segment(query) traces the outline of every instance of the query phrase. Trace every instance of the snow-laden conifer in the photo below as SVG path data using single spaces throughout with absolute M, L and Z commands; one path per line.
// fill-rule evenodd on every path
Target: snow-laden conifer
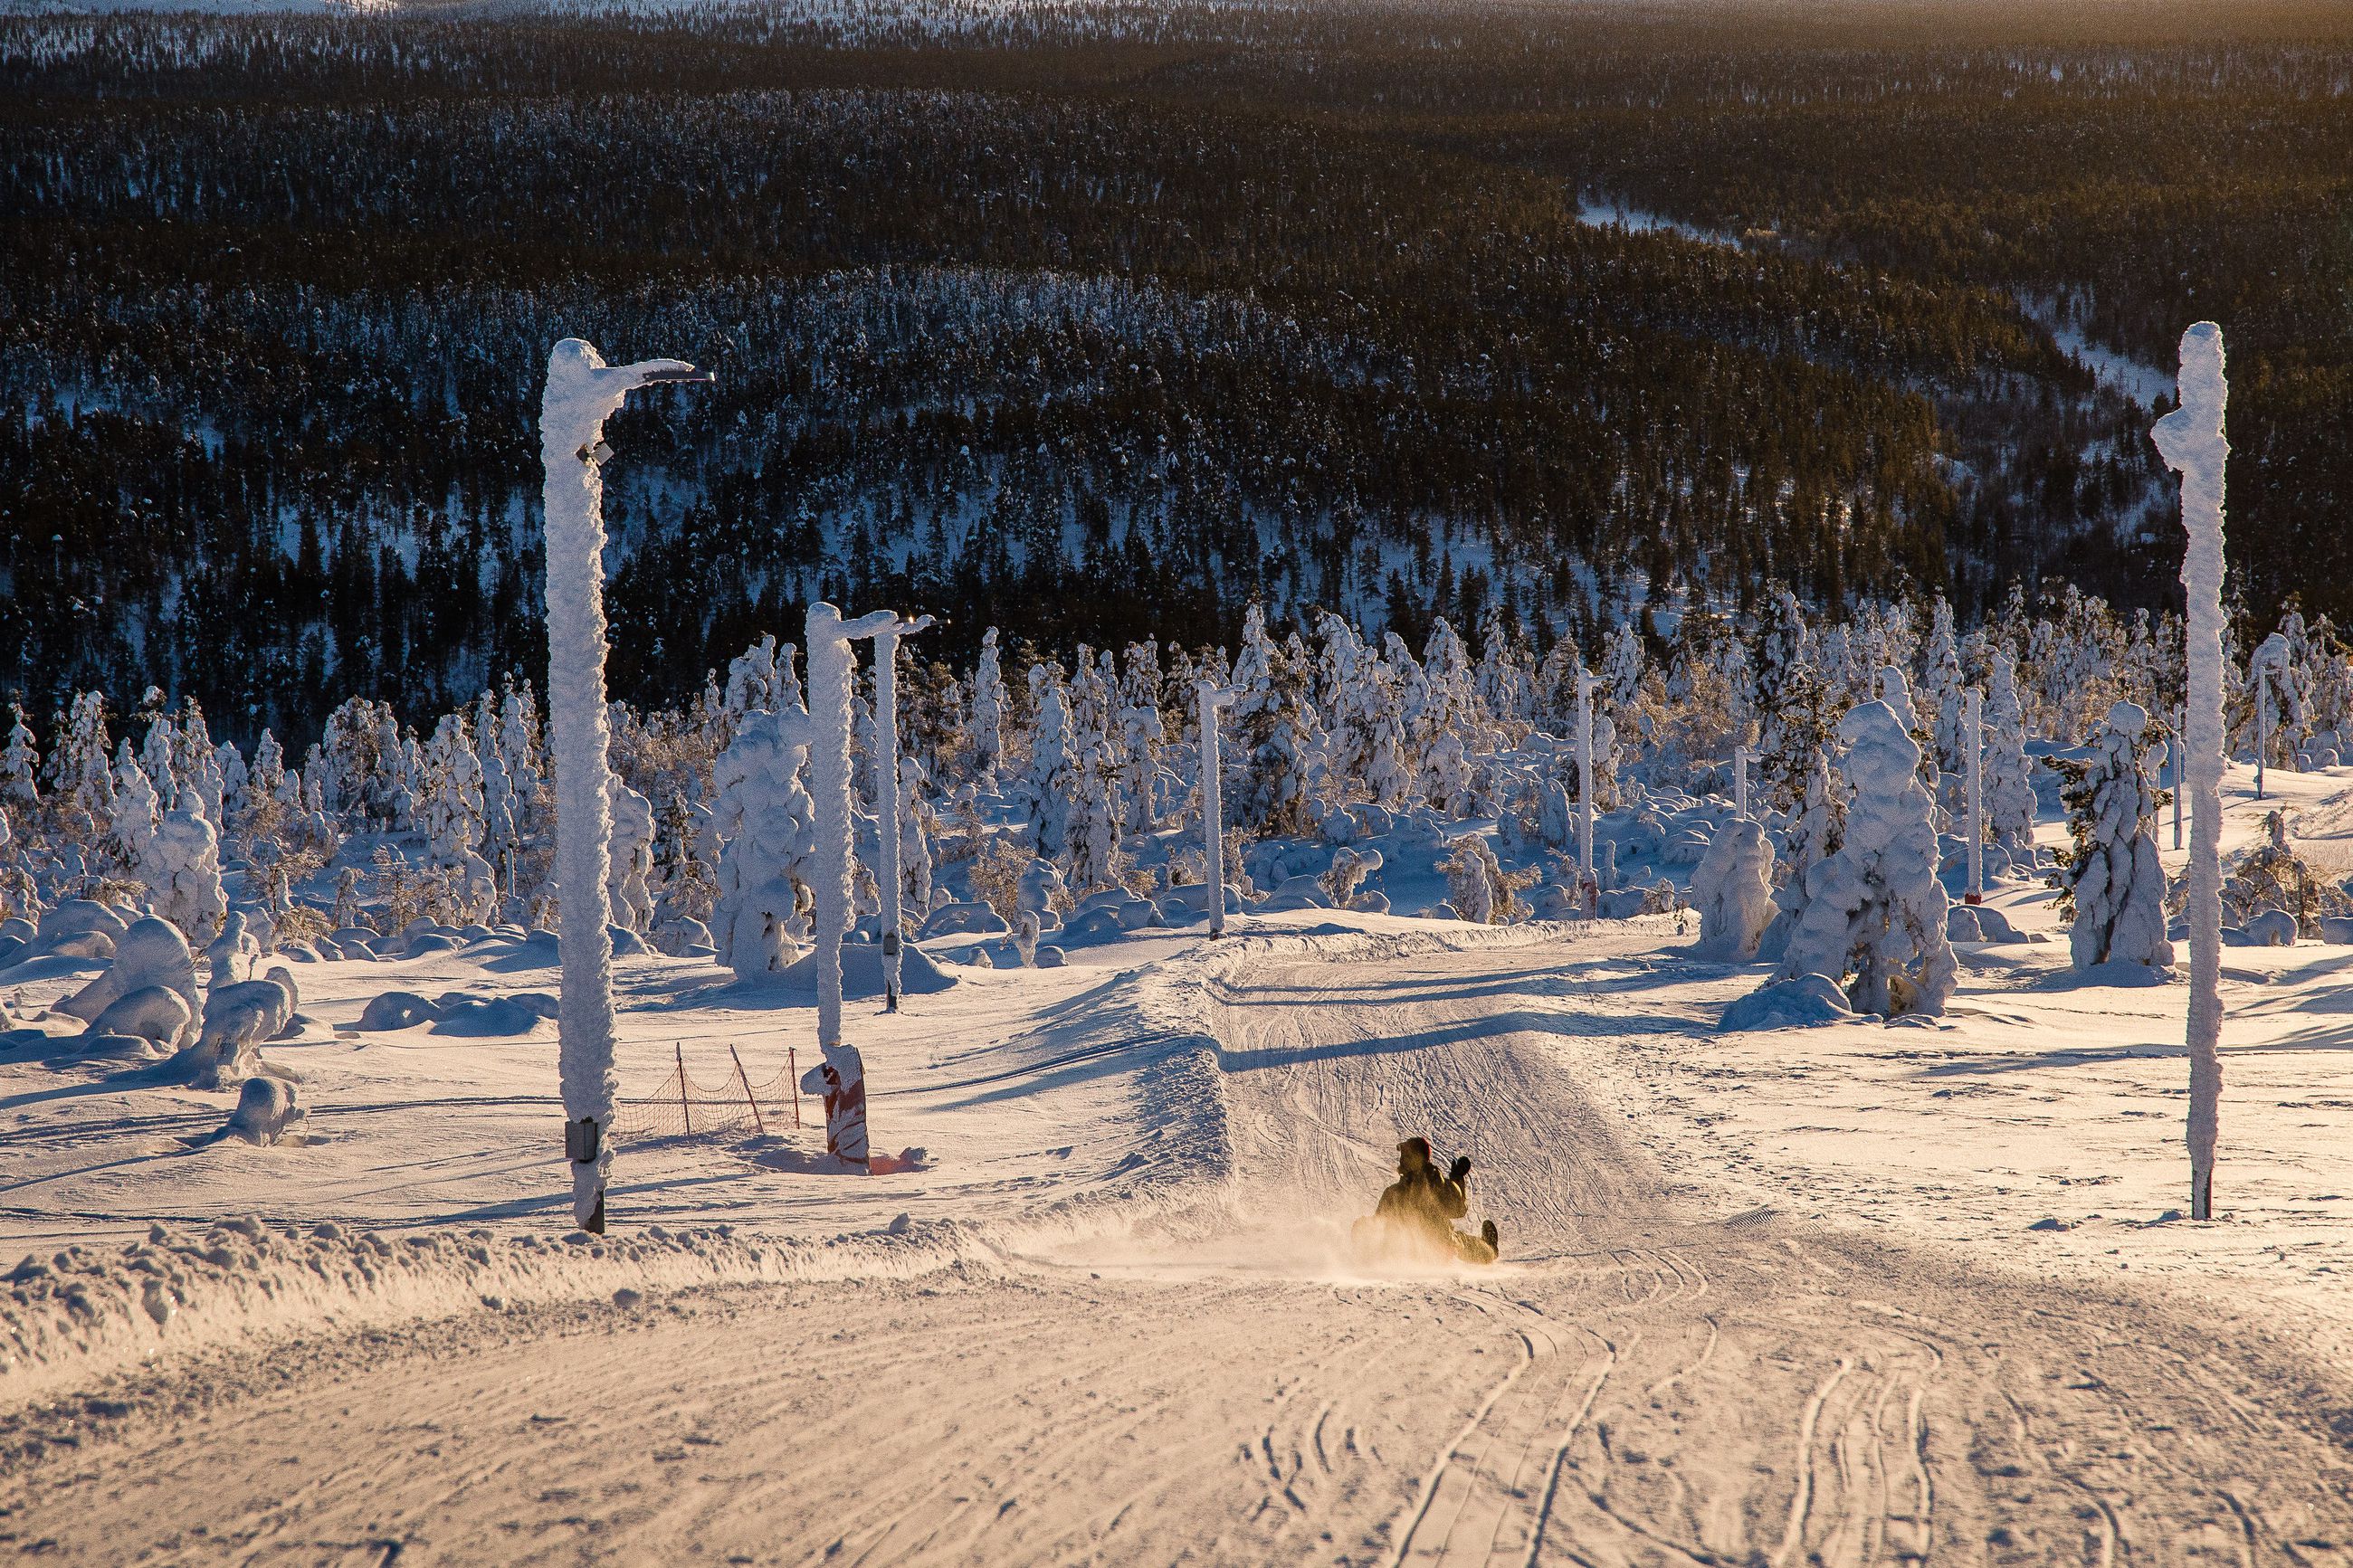
M 5 747 L 0 749 L 0 807 L 26 818 L 39 803 L 38 776 L 40 763 L 36 739 L 21 704 L 10 703 L 11 727 Z
M 799 709 L 782 711 L 754 710 L 744 715 L 734 739 L 714 765 L 714 832 L 725 840 L 715 874 L 716 903 L 710 919 L 719 963 L 745 981 L 779 973 L 797 959 L 808 934 L 806 914 L 815 835 L 815 807 L 801 781 L 810 736 L 809 716 Z
M 2113 962 L 2164 968 L 2172 964 L 2173 948 L 2167 937 L 2166 886 L 2152 827 L 2160 799 L 2145 749 L 2149 727 L 2147 712 L 2133 703 L 2114 704 L 2085 760 L 2062 764 L 2073 843 L 2052 883 L 2062 890 L 2063 914 L 2069 916 L 2072 961 L 2078 970 Z
M 1995 651 L 1985 715 L 1984 793 L 1989 834 L 2016 866 L 2033 864 L 2035 823 L 2038 807 L 2025 752 L 2025 723 L 2011 657 L 2006 650 Z
M 1700 913 L 1701 933 L 1694 955 L 1720 962 L 1746 962 L 1757 956 L 1758 942 L 1775 914 L 1771 881 L 1775 855 L 1759 822 L 1742 816 L 1727 822 L 1718 829 L 1692 873 L 1690 901 Z
M 1936 877 L 1937 849 L 1932 804 L 1919 780 L 1920 751 L 1897 709 L 1885 700 L 1859 704 L 1841 721 L 1842 771 L 1852 792 L 1839 849 L 1806 872 L 1804 910 L 1792 924 L 1778 975 L 1783 980 L 1820 973 L 1843 984 L 1857 1011 L 1940 1015 L 1953 988 L 1957 970 L 1945 929 L 1949 900 Z
M 969 732 L 976 777 L 993 782 L 1004 756 L 1004 731 L 1008 694 L 1003 679 L 997 629 L 991 626 L 984 633 L 979 661 L 972 679 Z

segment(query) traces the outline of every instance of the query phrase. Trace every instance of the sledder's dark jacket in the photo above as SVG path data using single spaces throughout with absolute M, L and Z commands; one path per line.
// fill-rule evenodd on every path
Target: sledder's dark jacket
M 1427 1166 L 1416 1173 L 1403 1174 L 1382 1193 L 1376 1214 L 1382 1218 L 1412 1224 L 1437 1233 L 1451 1234 L 1451 1220 L 1467 1215 L 1466 1184 L 1451 1179 L 1434 1166 Z

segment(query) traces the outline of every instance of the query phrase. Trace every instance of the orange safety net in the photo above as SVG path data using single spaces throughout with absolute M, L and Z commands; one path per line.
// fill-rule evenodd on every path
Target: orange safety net
M 650 1093 L 617 1096 L 609 1136 L 619 1142 L 724 1134 L 777 1133 L 802 1125 L 797 1054 L 790 1052 L 784 1070 L 766 1080 L 752 1079 L 731 1047 L 731 1073 L 719 1088 L 694 1080 L 685 1067 L 681 1047 L 673 1068 Z

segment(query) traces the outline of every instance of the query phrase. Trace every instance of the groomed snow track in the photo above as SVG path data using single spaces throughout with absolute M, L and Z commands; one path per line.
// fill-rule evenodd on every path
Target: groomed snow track
M 2124 1289 L 2037 1282 L 1755 1212 L 1719 1218 L 1664 1189 L 1625 1110 L 1589 1091 L 1616 1034 L 1654 1027 L 1554 934 L 1249 940 L 1146 978 L 1198 1000 L 1235 1169 L 1214 1200 L 995 1268 L 954 1265 L 920 1278 L 705 1287 L 627 1307 L 554 1305 L 287 1344 L 153 1373 L 44 1413 L 46 1450 L 0 1480 L 0 1542 L 75 1562 L 1602 1564 L 2353 1563 L 2349 1392 L 2283 1338 Z M 1502 1220 L 1508 1264 L 1493 1271 L 1377 1279 L 1351 1272 L 1339 1240 L 1407 1132 L 1473 1156 L 1474 1208 Z

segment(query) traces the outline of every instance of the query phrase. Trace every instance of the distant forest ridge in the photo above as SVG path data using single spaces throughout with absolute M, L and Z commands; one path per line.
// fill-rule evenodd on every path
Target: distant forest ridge
M 1373 628 L 1504 620 L 1590 647 L 1662 597 L 1751 610 L 1778 581 L 1823 607 L 1942 591 L 1969 621 L 2054 578 L 2132 609 L 2174 600 L 2172 488 L 2144 436 L 2180 328 L 2211 316 L 2232 343 L 2233 590 L 2254 622 L 2288 602 L 2352 618 L 2353 15 L 2342 5 L 999 5 L 691 3 L 268 16 L 0 15 L 0 683 L 42 712 L 73 689 L 192 691 L 225 734 L 306 736 L 352 690 L 434 712 L 540 663 L 533 413 L 547 344 L 576 331 L 617 355 L 680 354 L 716 369 L 715 386 L 654 398 L 614 425 L 612 595 L 617 695 L 682 690 L 818 595 L 946 615 L 946 656 L 993 623 L 1051 653 L 1140 638 L 1229 645 L 1250 602 L 1284 626 L 1329 607 Z

